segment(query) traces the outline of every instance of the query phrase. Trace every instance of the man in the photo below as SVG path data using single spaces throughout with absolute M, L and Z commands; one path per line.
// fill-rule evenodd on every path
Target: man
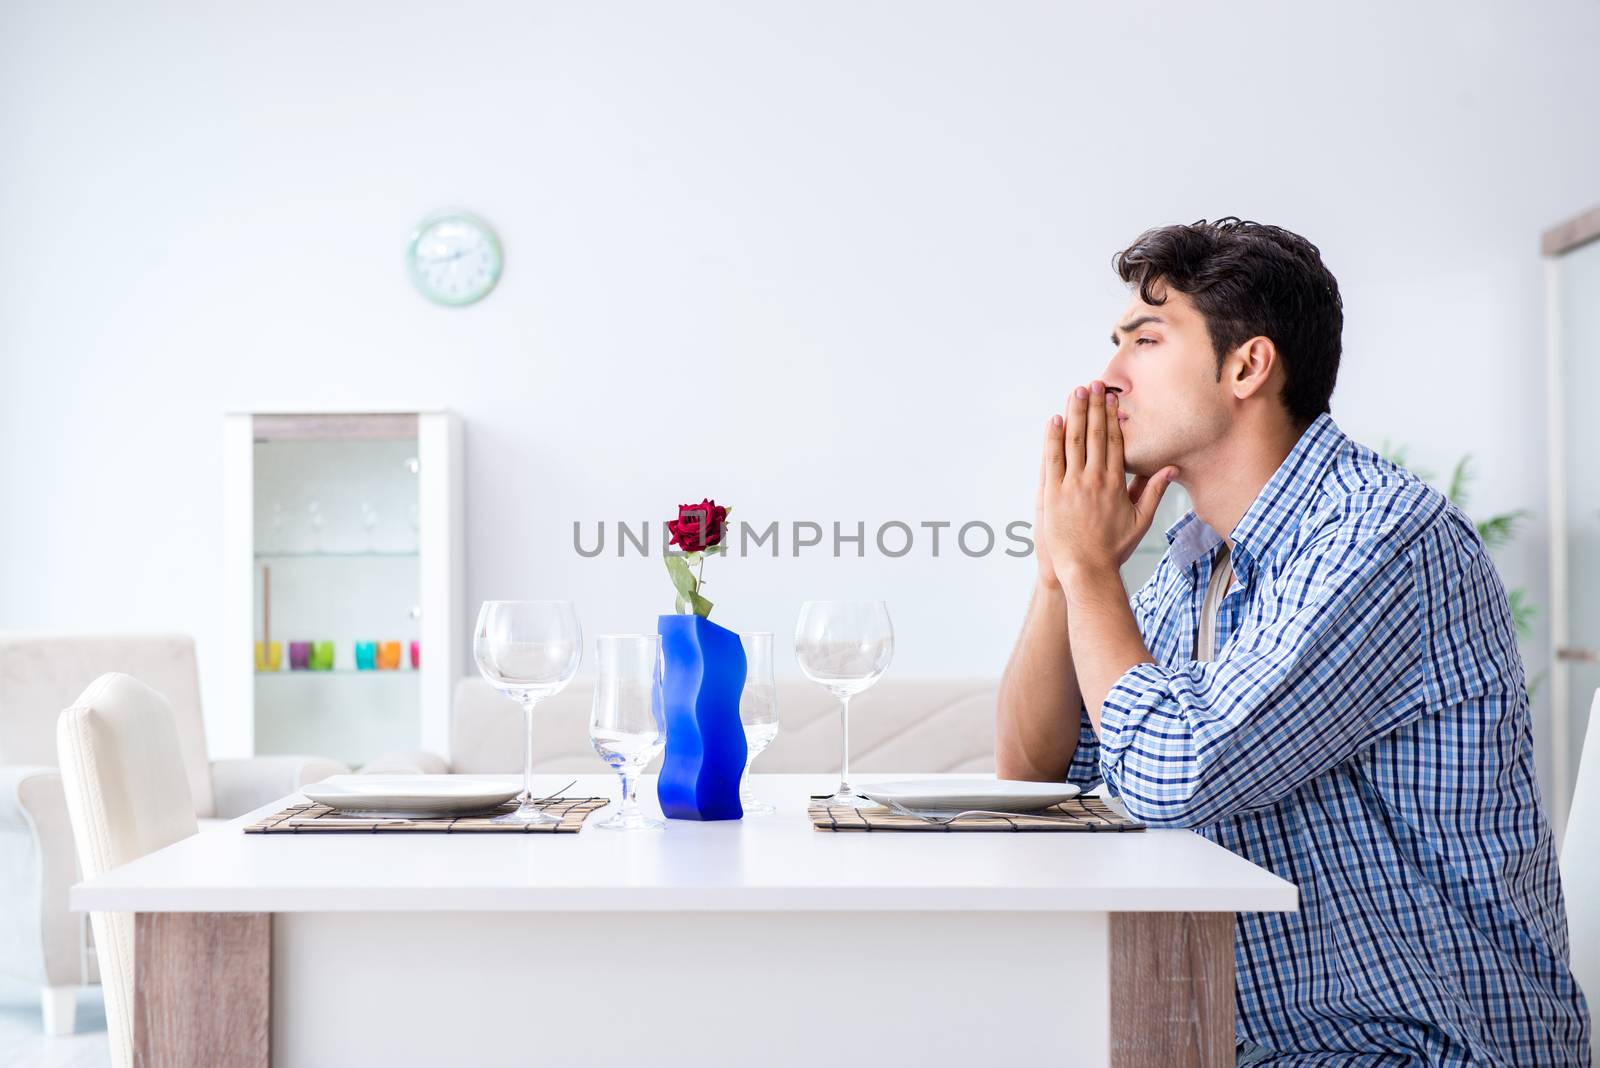
M 1155 827 L 1189 827 L 1299 886 L 1299 912 L 1240 914 L 1236 934 L 1239 1063 L 1285 1065 L 1588 1065 L 1589 1014 L 1568 968 L 1568 934 L 1552 836 L 1539 806 L 1523 669 L 1504 589 L 1470 521 L 1436 491 L 1343 435 L 1328 413 L 1341 350 L 1342 310 L 1337 284 L 1314 245 L 1289 231 L 1232 218 L 1148 231 L 1113 261 L 1134 294 L 1112 337 L 1115 350 L 1101 380 L 1076 389 L 1047 429 L 1036 506 L 1038 579 L 1023 631 L 1001 682 L 996 764 L 1000 777 L 1107 784 L 1133 816 Z M 1151 579 L 1129 600 L 1118 577 L 1172 481 L 1188 491 L 1195 509 L 1167 531 L 1169 548 Z

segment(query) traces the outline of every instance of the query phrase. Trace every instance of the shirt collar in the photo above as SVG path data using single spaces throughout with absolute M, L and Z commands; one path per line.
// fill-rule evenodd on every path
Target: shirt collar
M 1167 530 L 1165 535 L 1169 544 L 1169 554 L 1172 564 L 1181 571 L 1187 571 L 1197 560 L 1208 555 L 1222 538 L 1191 510 Z
M 1328 413 L 1321 413 L 1308 427 L 1231 533 L 1234 570 L 1247 583 L 1255 563 L 1284 531 L 1300 519 L 1319 490 L 1324 473 L 1347 438 Z M 1208 556 L 1223 538 L 1191 510 L 1166 531 L 1172 565 L 1186 572 L 1200 558 Z

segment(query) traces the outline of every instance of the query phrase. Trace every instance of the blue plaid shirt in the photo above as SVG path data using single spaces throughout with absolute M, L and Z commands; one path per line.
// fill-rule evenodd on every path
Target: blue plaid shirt
M 1589 1018 L 1568 966 L 1567 925 L 1553 840 L 1538 799 L 1524 676 L 1506 593 L 1472 523 L 1437 491 L 1353 441 L 1324 413 L 1311 425 L 1232 532 L 1234 582 L 1219 605 L 1213 661 L 1194 660 L 1200 609 L 1221 537 L 1191 512 L 1167 531 L 1169 550 L 1130 604 L 1155 663 L 1135 665 L 1119 678 L 1106 699 L 1098 739 L 1084 714 L 1069 780 L 1086 784 L 1103 778 L 1132 814 L 1154 826 L 1188 827 L 1300 887 L 1299 912 L 1240 914 L 1236 939 L 1238 1038 L 1251 1063 L 1283 1065 L 1492 1065 L 1519 1068 L 1589 1064 Z

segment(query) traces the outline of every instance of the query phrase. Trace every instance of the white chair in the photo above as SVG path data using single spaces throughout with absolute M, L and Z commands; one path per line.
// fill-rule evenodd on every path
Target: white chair
M 196 815 L 204 824 L 235 817 L 347 768 L 337 761 L 311 757 L 280 756 L 214 761 L 208 759 L 194 643 L 189 637 L 173 635 L 76 636 L 53 637 L 0 635 L 0 972 L 42 988 L 44 1030 L 51 1035 L 73 1030 L 76 989 L 98 980 L 83 917 L 67 910 L 67 889 L 75 880 L 74 848 L 57 764 L 55 733 L 58 715 L 95 679 L 111 670 L 136 676 L 165 696 L 174 712 L 182 766 Z
M 851 700 L 851 770 L 865 775 L 953 772 L 991 773 L 998 683 L 994 678 L 946 679 L 890 676 Z M 475 676 L 459 680 L 453 702 L 450 757 L 422 751 L 389 754 L 363 766 L 362 773 L 520 773 L 523 724 L 520 708 Z M 777 738 L 752 767 L 758 773 L 838 773 L 840 733 L 838 701 L 819 686 L 801 679 L 778 679 L 776 689 L 781 724 Z M 602 773 L 606 770 L 587 737 L 593 682 L 581 679 L 537 706 L 534 739 L 535 771 L 547 773 Z
M 174 710 L 159 693 L 127 674 L 109 673 L 94 681 L 73 704 L 60 714 L 57 735 L 61 777 L 82 873 L 88 880 L 199 831 Z M 130 913 L 90 913 L 103 984 L 112 1061 L 118 1067 L 133 1064 L 134 920 Z
M 1582 753 L 1571 800 L 1561 854 L 1560 867 L 1569 926 L 1571 971 L 1586 997 L 1593 1015 L 1600 1007 L 1600 689 L 1596 690 L 1591 706 Z M 1592 1051 L 1600 1064 L 1600 1034 L 1592 1034 Z

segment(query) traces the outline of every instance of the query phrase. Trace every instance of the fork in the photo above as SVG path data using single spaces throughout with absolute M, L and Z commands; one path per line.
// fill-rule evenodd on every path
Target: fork
M 1045 816 L 1027 813 L 1005 812 L 990 810 L 965 810 L 949 815 L 935 815 L 919 813 L 892 799 L 885 799 L 879 802 L 896 814 L 911 817 L 933 824 L 943 826 L 967 816 L 994 816 L 1006 818 L 1020 817 L 1058 823 L 1073 823 L 1079 821 L 1070 817 Z
M 538 799 L 535 803 L 552 800 L 562 794 L 568 789 L 576 785 L 576 780 L 572 780 L 567 784 L 542 798 Z

